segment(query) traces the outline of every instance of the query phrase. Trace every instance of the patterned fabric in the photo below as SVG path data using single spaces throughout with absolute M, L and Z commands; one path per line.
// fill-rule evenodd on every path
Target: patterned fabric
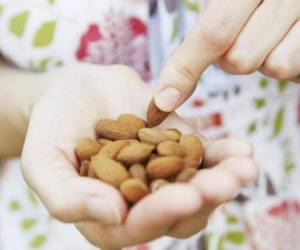
M 247 76 L 229 76 L 215 66 L 211 66 L 201 78 L 194 94 L 179 111 L 180 115 L 193 125 L 208 138 L 219 138 L 230 135 L 240 136 L 253 142 L 255 146 L 255 156 L 262 173 L 260 180 L 253 186 L 242 191 L 235 201 L 219 208 L 213 216 L 205 232 L 186 240 L 175 240 L 164 238 L 148 244 L 128 249 L 149 250 L 171 249 L 224 250 L 298 250 L 300 245 L 300 209 L 299 194 L 300 158 L 299 154 L 300 138 L 300 88 L 291 83 L 269 79 L 258 73 Z M 128 64 L 140 73 L 145 79 L 154 81 L 164 63 L 192 27 L 201 11 L 205 6 L 201 0 L 148 0 L 113 0 L 107 1 L 89 0 L 89 5 L 83 0 L 0 0 L 0 51 L 10 61 L 23 69 L 43 71 L 80 60 L 91 63 L 104 64 L 121 63 Z M 0 186 L 0 250 L 55 249 L 59 250 L 94 249 L 71 226 L 62 224 L 50 218 L 44 208 L 22 180 L 18 161 L 8 163 L 2 170 Z

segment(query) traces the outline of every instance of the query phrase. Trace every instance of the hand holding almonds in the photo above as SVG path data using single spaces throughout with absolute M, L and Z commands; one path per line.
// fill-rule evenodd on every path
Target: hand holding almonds
M 117 120 L 107 119 L 100 120 L 96 125 L 96 132 L 99 137 L 97 141 L 89 138 L 84 138 L 80 140 L 75 150 L 76 155 L 80 164 L 79 172 L 81 176 L 96 178 L 119 189 L 124 198 L 131 204 L 135 203 L 147 195 L 172 182 L 188 182 L 197 172 L 200 167 L 204 154 L 204 150 L 200 139 L 194 135 L 183 135 L 176 129 L 170 129 L 163 131 L 148 127 L 147 123 L 141 119 L 131 114 L 123 114 Z

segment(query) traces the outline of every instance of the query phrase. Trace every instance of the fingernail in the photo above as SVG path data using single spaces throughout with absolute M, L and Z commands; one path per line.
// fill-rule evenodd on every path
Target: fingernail
M 177 106 L 178 102 L 180 98 L 180 92 L 175 88 L 171 87 L 167 87 L 167 88 L 161 90 L 156 96 L 155 100 L 156 104 L 162 111 L 169 112 L 174 110 Z
M 121 216 L 119 211 L 115 205 L 112 202 L 101 197 L 92 197 L 87 203 L 87 209 L 90 216 L 103 224 L 110 225 L 116 224 L 120 224 L 121 222 Z

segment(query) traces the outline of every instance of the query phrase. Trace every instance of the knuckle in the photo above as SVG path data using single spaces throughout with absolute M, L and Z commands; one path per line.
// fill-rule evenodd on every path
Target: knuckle
M 256 62 L 257 60 L 253 57 L 248 54 L 250 53 L 246 53 L 239 51 L 232 51 L 234 52 L 229 52 L 224 58 L 225 64 L 229 66 L 228 67 L 232 73 L 241 74 L 247 74 L 251 73 L 255 71 L 257 67 Z
M 283 80 L 287 80 L 293 77 L 292 68 L 289 64 L 290 63 L 284 62 L 282 59 L 280 62 L 276 60 L 277 61 L 271 61 L 266 63 L 265 66 L 266 71 L 273 77 L 277 79 Z
M 176 72 L 181 78 L 179 82 L 183 84 L 184 82 L 185 87 L 189 87 L 187 88 L 194 86 L 194 85 L 198 80 L 198 76 L 187 66 L 178 61 L 179 62 L 171 62 L 169 63 L 169 67 L 173 69 L 172 71 Z
M 233 42 L 234 36 L 234 31 L 233 33 L 230 17 L 220 17 L 213 19 L 208 22 L 207 21 L 207 25 L 203 25 L 199 27 L 201 36 L 202 36 L 205 41 L 210 45 L 219 50 L 224 50 L 228 48 L 231 44 Z

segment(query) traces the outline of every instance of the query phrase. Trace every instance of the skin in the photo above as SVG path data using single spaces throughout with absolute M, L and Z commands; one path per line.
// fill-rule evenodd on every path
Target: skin
M 300 33 L 300 2 L 296 0 L 263 0 L 242 1 L 222 0 L 209 0 L 206 7 L 191 32 L 167 63 L 161 74 L 158 86 L 155 92 L 155 101 L 158 107 L 165 111 L 173 111 L 183 103 L 193 92 L 200 76 L 210 64 L 215 63 L 227 73 L 240 75 L 253 73 L 257 71 L 274 78 L 299 82 L 300 68 L 300 47 L 299 43 Z
M 152 240 L 166 235 L 179 238 L 189 237 L 205 227 L 209 216 L 217 206 L 234 198 L 241 188 L 253 182 L 258 177 L 258 170 L 253 160 L 251 146 L 243 140 L 232 138 L 205 142 L 206 153 L 205 160 L 206 169 L 202 171 L 188 184 L 173 184 L 145 198 L 129 211 L 124 200 L 116 189 L 98 180 L 79 177 L 77 170 L 78 166 L 74 154 L 74 148 L 81 137 L 94 137 L 94 125 L 100 118 L 114 118 L 123 113 L 132 113 L 145 118 L 145 111 L 153 93 L 149 86 L 144 83 L 134 71 L 124 66 L 99 66 L 79 64 L 45 74 L 33 75 L 18 72 L 4 67 L 0 79 L 7 71 L 7 78 L 1 82 L 0 88 L 4 89 L 15 80 L 17 74 L 33 86 L 30 92 L 23 91 L 24 96 L 19 96 L 19 104 L 15 103 L 17 88 L 10 90 L 11 98 L 6 98 L 7 106 L 14 105 L 14 113 L 10 113 L 10 119 L 15 120 L 13 127 L 21 131 L 19 140 L 15 143 L 17 150 L 10 155 L 18 155 L 23 143 L 22 138 L 26 137 L 22 155 L 22 171 L 27 182 L 37 193 L 53 217 L 63 222 L 74 223 L 80 231 L 92 244 L 103 249 L 119 249 Z M 173 113 L 160 127 L 164 128 L 175 127 L 186 133 L 194 133 L 193 129 Z M 0 147 L 0 154 L 4 151 Z M 134 99 L 131 93 L 135 93 Z

